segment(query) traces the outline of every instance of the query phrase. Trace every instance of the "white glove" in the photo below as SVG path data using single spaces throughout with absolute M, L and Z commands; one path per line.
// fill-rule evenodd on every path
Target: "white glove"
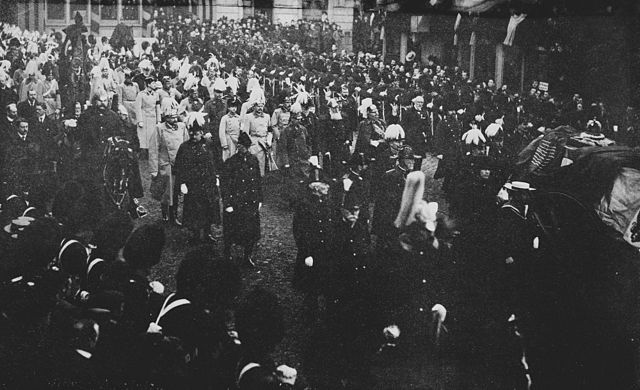
M 231 213 L 234 211 L 233 207 L 227 207 L 225 210 L 226 212 Z
M 151 178 L 153 178 L 157 177 L 158 174 L 156 173 L 151 173 Z
M 204 134 L 204 138 L 208 140 L 212 138 L 212 134 L 210 132 L 206 132 L 208 133 Z
M 147 333 L 153 334 L 151 333 L 158 333 L 158 334 L 162 332 L 162 327 L 158 325 L 154 322 L 150 322 L 147 331 Z
M 400 330 L 398 326 L 394 324 L 388 326 L 383 329 L 383 334 L 386 340 L 392 340 L 397 339 L 400 335 Z
M 260 210 L 262 206 L 262 202 L 260 202 L 258 207 L 259 209 Z
M 288 384 L 294 386 L 297 378 L 297 369 L 293 368 L 286 365 L 281 365 L 276 368 L 278 379 L 280 383 Z
M 188 194 L 188 189 L 186 185 L 186 184 L 182 183 L 180 189 L 182 194 Z
M 443 155 L 441 154 L 439 155 L 436 156 L 436 157 L 441 160 L 443 159 Z
M 313 265 L 313 259 L 310 255 L 309 257 L 305 258 L 305 265 L 309 267 L 312 267 Z
M 154 293 L 161 294 L 159 295 L 164 294 L 165 289 L 164 285 L 160 282 L 156 281 L 153 281 L 149 283 L 149 285 Z

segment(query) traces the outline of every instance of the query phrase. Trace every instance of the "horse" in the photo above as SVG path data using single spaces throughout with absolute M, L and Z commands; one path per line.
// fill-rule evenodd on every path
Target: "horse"
M 139 174 L 136 169 L 137 163 L 137 159 L 129 141 L 119 137 L 115 136 L 107 139 L 103 156 L 103 167 L 102 172 L 104 189 L 106 196 L 106 202 L 108 207 L 127 211 L 135 218 L 147 214 L 142 206 L 139 206 L 135 198 L 140 196 L 134 188 L 134 182 Z

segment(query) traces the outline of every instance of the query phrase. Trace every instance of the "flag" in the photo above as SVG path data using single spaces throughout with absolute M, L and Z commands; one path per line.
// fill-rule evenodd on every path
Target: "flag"
M 526 17 L 528 15 L 523 13 L 518 15 L 512 14 L 509 21 L 507 29 L 507 33 L 503 44 L 508 46 L 512 46 L 515 36 L 516 28 Z
M 462 16 L 460 13 L 458 13 L 456 19 L 454 26 L 454 46 L 457 46 L 458 42 L 458 33 L 457 33 L 461 22 Z

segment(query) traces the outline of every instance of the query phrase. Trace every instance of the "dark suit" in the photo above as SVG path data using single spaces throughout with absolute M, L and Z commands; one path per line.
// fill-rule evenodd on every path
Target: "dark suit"
M 2 148 L 2 178 L 5 196 L 4 197 L 13 193 L 24 191 L 28 191 L 41 170 L 42 153 L 42 148 L 39 138 L 29 132 L 24 140 L 19 135 L 15 130 L 10 132 Z
M 37 100 L 32 103 L 28 100 L 22 102 L 17 105 L 18 113 L 19 116 L 24 118 L 30 121 L 35 120 L 37 116 L 36 111 L 36 106 Z
M 29 126 L 30 132 L 40 139 L 41 144 L 43 148 L 43 157 L 45 165 L 42 169 L 49 170 L 53 169 L 51 162 L 59 160 L 58 144 L 61 134 L 60 124 L 52 118 L 45 116 L 42 120 L 35 118 L 30 122 Z

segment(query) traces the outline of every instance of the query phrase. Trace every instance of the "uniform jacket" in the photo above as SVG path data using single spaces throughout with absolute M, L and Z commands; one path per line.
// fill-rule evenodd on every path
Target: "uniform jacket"
M 427 121 L 422 118 L 421 113 L 417 111 L 413 107 L 404 112 L 401 124 L 402 127 L 405 132 L 406 140 L 406 144 L 412 147 L 416 152 L 421 154 L 425 152 L 426 135 L 430 132 L 427 126 Z
M 374 199 L 375 203 L 372 222 L 372 233 L 378 235 L 379 239 L 392 237 L 395 230 L 393 223 L 399 211 L 406 178 L 407 172 L 399 167 L 397 167 L 384 173 L 381 181 L 385 184 L 381 186 L 375 192 Z
M 386 128 L 385 122 L 380 119 L 371 119 L 367 118 L 360 122 L 358 126 L 358 137 L 356 142 L 355 151 L 356 153 L 360 152 L 371 155 L 373 146 L 369 143 L 372 141 L 379 141 L 384 139 L 384 132 Z
M 104 149 L 105 141 L 110 137 L 119 134 L 120 119 L 116 113 L 108 109 L 102 111 L 95 107 L 91 107 L 79 117 L 77 125 L 77 134 L 79 139 L 82 160 L 90 164 L 100 165 Z
M 189 139 L 188 133 L 184 123 L 178 122 L 175 128 L 171 128 L 164 122 L 157 125 L 155 130 L 151 135 L 149 149 L 149 159 L 150 173 L 155 174 L 164 167 L 173 166 L 179 148 L 181 144 Z
M 232 207 L 236 210 L 245 208 L 252 209 L 257 209 L 259 203 L 263 202 L 263 197 L 262 188 L 257 159 L 249 153 L 237 154 L 226 160 L 223 172 L 222 179 L 223 188 L 222 189 L 223 199 L 225 207 Z

